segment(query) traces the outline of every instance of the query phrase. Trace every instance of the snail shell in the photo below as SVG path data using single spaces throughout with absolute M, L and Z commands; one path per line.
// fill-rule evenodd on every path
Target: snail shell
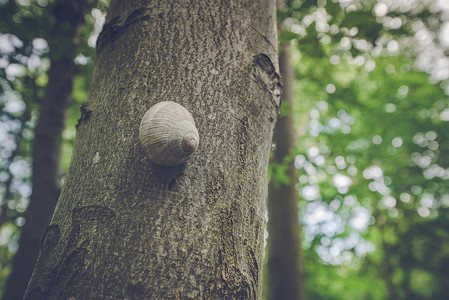
M 193 153 L 198 146 L 199 140 L 199 135 L 193 118 L 187 109 L 177 103 L 170 101 L 165 101 L 152 106 L 144 115 L 141 122 L 139 132 L 139 139 L 148 156 L 154 163 L 166 166 L 174 166 L 182 163 L 186 161 L 189 155 Z

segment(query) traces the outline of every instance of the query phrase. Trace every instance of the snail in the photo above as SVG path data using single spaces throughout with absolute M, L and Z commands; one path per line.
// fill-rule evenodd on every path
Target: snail
M 139 138 L 142 145 L 151 161 L 157 164 L 167 166 L 174 166 L 185 162 L 189 156 L 198 148 L 199 136 L 194 120 L 189 111 L 179 104 L 171 101 L 165 101 L 156 104 L 149 109 L 142 118 L 139 131 Z

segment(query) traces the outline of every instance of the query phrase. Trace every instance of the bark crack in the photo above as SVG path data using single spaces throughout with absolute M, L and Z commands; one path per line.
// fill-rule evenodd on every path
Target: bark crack
M 213 204 L 219 199 L 224 187 L 224 178 L 223 174 L 220 173 L 218 176 L 214 177 L 212 181 L 208 183 L 208 192 L 207 199 L 208 203 L 212 205 Z
M 234 211 L 236 208 L 237 203 L 235 202 L 229 210 L 223 210 L 220 215 L 221 223 L 221 242 L 218 251 L 218 258 L 215 266 L 213 279 L 209 283 L 206 292 L 206 299 L 214 299 L 218 298 L 223 299 L 255 299 L 255 288 L 254 284 L 249 284 L 241 270 L 239 269 L 233 228 L 234 220 Z
M 239 167 L 239 172 L 242 173 L 242 172 L 245 167 L 246 163 L 248 135 L 247 129 L 248 127 L 248 119 L 245 115 L 240 122 L 240 127 L 238 133 L 238 150 L 239 155 L 238 157 L 239 163 L 240 169 Z

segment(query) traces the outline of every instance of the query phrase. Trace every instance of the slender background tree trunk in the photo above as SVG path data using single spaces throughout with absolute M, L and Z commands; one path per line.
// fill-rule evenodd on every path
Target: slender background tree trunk
M 277 70 L 277 38 L 275 22 L 275 4 L 271 1 L 161 1 L 111 1 L 106 23 L 97 43 L 97 57 L 89 99 L 82 109 L 72 161 L 53 219 L 47 230 L 38 261 L 27 291 L 27 299 L 99 299 L 129 298 L 134 299 L 261 299 L 264 211 L 267 182 L 266 175 L 272 131 L 279 107 L 279 88 Z M 157 166 L 148 160 L 138 140 L 140 119 L 153 104 L 171 99 L 186 107 L 193 114 L 200 136 L 199 148 L 186 164 L 174 167 Z
M 272 158 L 273 164 L 288 164 L 286 174 L 290 180 L 289 184 L 271 182 L 269 186 L 268 205 L 268 214 L 269 218 L 267 226 L 268 230 L 267 287 L 267 299 L 302 300 L 306 299 L 305 281 L 303 269 L 301 250 L 299 222 L 297 200 L 298 202 L 298 193 L 295 188 L 297 178 L 293 154 L 296 140 L 292 115 L 294 74 L 290 59 L 290 44 L 282 41 L 279 59 L 280 70 L 283 86 L 283 99 L 288 109 L 286 114 L 279 119 L 275 128 L 273 142 L 276 146 Z M 283 30 L 283 25 L 279 24 L 279 29 Z
M 14 258 L 11 272 L 3 296 L 4 300 L 17 299 L 22 299 L 35 264 L 38 254 L 41 239 L 53 213 L 60 191 L 60 161 L 61 135 L 64 128 L 66 103 L 71 94 L 73 81 L 77 69 L 74 63 L 75 51 L 75 39 L 79 29 L 84 23 L 84 17 L 90 7 L 92 1 L 86 0 L 73 2 L 68 0 L 61 0 L 54 3 L 54 14 L 55 18 L 54 31 L 49 38 L 51 65 L 48 75 L 49 79 L 45 94 L 39 112 L 39 119 L 36 127 L 32 153 L 33 165 L 32 194 L 25 218 L 26 222 L 22 229 L 19 241 L 19 249 Z

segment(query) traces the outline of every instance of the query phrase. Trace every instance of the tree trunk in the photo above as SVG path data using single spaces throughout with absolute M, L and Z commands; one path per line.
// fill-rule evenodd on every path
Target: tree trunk
M 272 158 L 272 164 L 287 164 L 286 175 L 291 181 L 287 184 L 271 182 L 269 186 L 268 207 L 268 226 L 267 277 L 267 299 L 302 300 L 306 299 L 305 281 L 302 261 L 298 212 L 298 193 L 295 188 L 297 177 L 292 154 L 296 140 L 292 115 L 294 75 L 290 60 L 290 45 L 286 42 L 282 42 L 279 58 L 280 72 L 283 84 L 283 100 L 287 105 L 288 113 L 280 118 L 275 128 L 273 141 L 276 146 Z
M 69 0 L 63 0 L 56 3 L 54 7 L 54 14 L 55 18 L 54 29 L 49 40 L 50 48 L 51 66 L 48 73 L 49 79 L 45 94 L 39 112 L 39 120 L 36 127 L 32 153 L 33 163 L 32 195 L 25 217 L 26 222 L 22 229 L 19 241 L 19 249 L 14 258 L 11 272 L 2 299 L 23 299 L 24 294 L 39 252 L 40 242 L 53 213 L 60 191 L 60 142 L 65 120 L 65 107 L 72 90 L 72 85 L 76 70 L 74 62 L 75 53 L 74 40 L 77 35 L 79 27 L 84 24 L 84 17 L 92 1 L 88 0 L 73 2 Z
M 27 299 L 185 299 L 261 299 L 261 292 L 264 210 L 267 183 L 266 174 L 273 127 L 279 107 L 275 6 L 272 1 L 238 1 L 218 0 L 213 3 L 202 1 L 118 1 L 111 1 L 106 23 L 97 43 L 97 58 L 88 101 L 82 108 L 71 165 L 54 215 L 45 237 L 36 266 L 27 291 Z M 158 166 L 148 160 L 138 140 L 140 121 L 146 110 L 156 103 L 167 100 L 175 101 L 185 107 L 193 114 L 200 136 L 199 148 L 185 164 L 173 167 Z

